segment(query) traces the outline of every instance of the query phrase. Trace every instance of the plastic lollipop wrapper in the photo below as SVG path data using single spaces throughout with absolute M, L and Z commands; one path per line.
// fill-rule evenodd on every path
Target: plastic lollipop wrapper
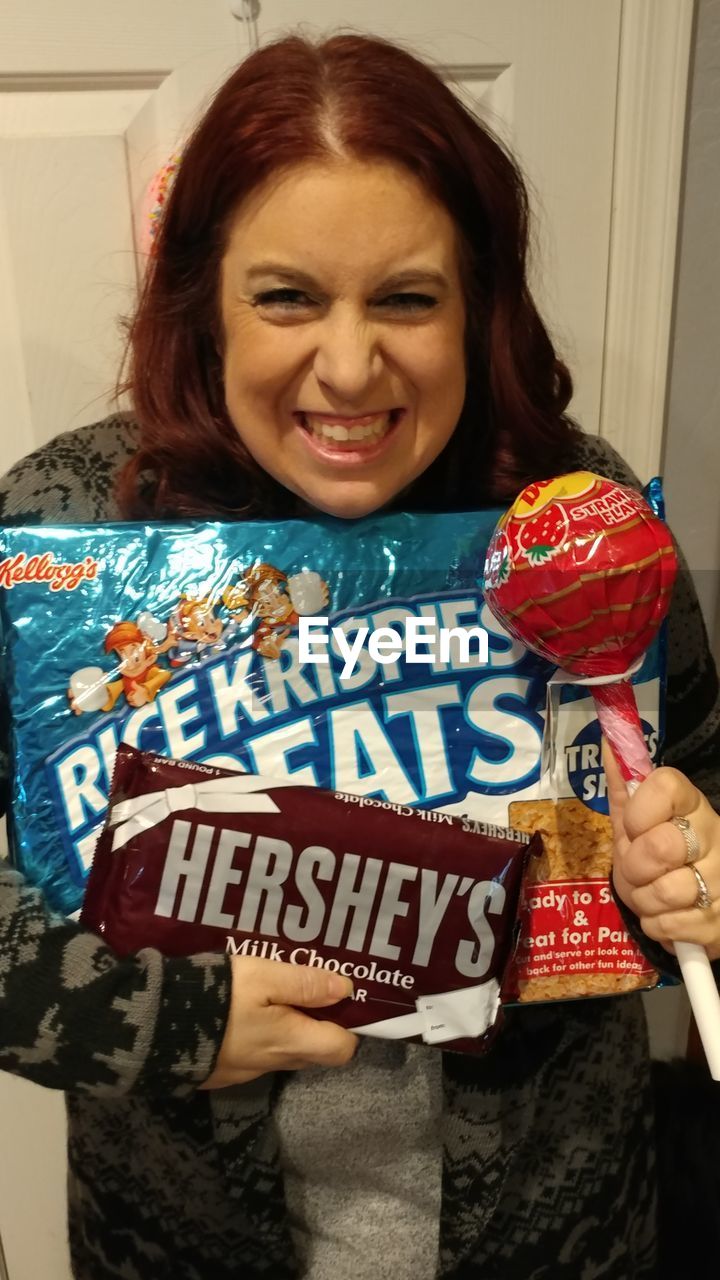
M 616 755 L 626 781 L 641 781 L 652 769 L 629 679 L 666 616 L 677 567 L 671 535 L 638 492 L 589 472 L 578 472 L 526 486 L 499 524 L 489 545 L 485 575 L 485 594 L 489 606 L 513 636 L 557 666 L 590 684 L 602 728 Z
M 591 689 L 603 734 L 609 743 L 631 792 L 653 770 L 630 681 L 667 613 L 678 562 L 669 531 L 637 491 L 590 472 L 580 471 L 527 485 L 501 519 L 490 542 L 486 559 L 484 590 L 488 606 L 513 637 Z M 720 999 L 705 950 L 696 944 L 675 942 L 675 948 L 714 1080 L 720 1079 Z

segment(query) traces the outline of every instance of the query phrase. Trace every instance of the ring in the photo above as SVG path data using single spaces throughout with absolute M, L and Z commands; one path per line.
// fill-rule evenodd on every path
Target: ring
M 681 833 L 685 842 L 686 850 L 686 864 L 692 864 L 700 857 L 700 845 L 697 833 L 688 819 L 681 816 L 673 816 L 670 821 Z
M 690 869 L 694 875 L 697 883 L 698 891 L 697 898 L 694 904 L 694 908 L 707 909 L 712 906 L 713 901 L 704 878 L 695 865 L 691 862 Z

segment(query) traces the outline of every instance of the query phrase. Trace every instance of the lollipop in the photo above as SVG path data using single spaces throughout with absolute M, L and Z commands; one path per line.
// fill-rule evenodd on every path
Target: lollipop
M 670 533 L 638 492 L 585 470 L 527 485 L 498 524 L 487 552 L 484 589 L 487 603 L 505 628 L 521 643 L 590 686 L 602 731 L 612 748 L 630 791 L 652 770 L 630 680 L 665 616 L 678 566 Z M 676 941 L 675 948 L 713 1077 L 720 1080 L 720 1000 L 704 948 Z

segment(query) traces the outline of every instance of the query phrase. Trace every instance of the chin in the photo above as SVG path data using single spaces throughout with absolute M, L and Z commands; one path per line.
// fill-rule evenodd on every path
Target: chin
M 307 495 L 305 501 L 319 512 L 339 519 L 354 520 L 368 516 L 386 507 L 392 500 L 395 495 L 395 491 L 389 493 L 370 491 L 362 485 L 349 485 L 345 490 L 333 494 Z

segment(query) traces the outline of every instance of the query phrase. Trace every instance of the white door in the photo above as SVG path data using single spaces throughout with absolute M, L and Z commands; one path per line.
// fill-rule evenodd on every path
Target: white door
M 4 467 L 58 432 L 107 413 L 122 345 L 115 318 L 131 308 L 139 268 L 133 248 L 139 237 L 144 191 L 156 167 L 173 151 L 212 89 L 247 49 L 299 24 L 311 32 L 351 27 L 399 39 L 430 59 L 459 84 L 459 90 L 514 146 L 532 183 L 540 249 L 533 276 L 536 292 L 577 381 L 573 411 L 587 429 L 609 435 L 644 476 L 656 468 L 660 456 L 692 0 L 442 0 L 120 0 L 0 0 L 0 443 Z M 0 1075 L 0 1228 L 10 1280 L 68 1280 L 63 1222 L 62 1112 L 56 1096 Z
M 116 380 L 122 341 L 116 318 L 130 309 L 136 285 L 134 234 L 147 182 L 215 86 L 248 50 L 249 26 L 236 18 L 226 0 L 123 0 L 118 5 L 85 0 L 4 0 L 0 7 L 0 366 L 3 468 L 58 432 L 105 415 Z
M 133 236 L 147 182 L 212 89 L 247 51 L 250 31 L 224 0 L 123 0 L 115 5 L 99 0 L 2 0 L 0 7 L 0 444 L 4 471 L 10 463 L 60 431 L 105 415 L 114 385 L 122 342 L 115 318 L 131 306 L 137 279 Z M 70 1274 L 65 1228 L 64 1116 L 61 1096 L 0 1073 L 0 1280 L 4 1280 L 2 1250 L 10 1280 L 67 1280 Z

